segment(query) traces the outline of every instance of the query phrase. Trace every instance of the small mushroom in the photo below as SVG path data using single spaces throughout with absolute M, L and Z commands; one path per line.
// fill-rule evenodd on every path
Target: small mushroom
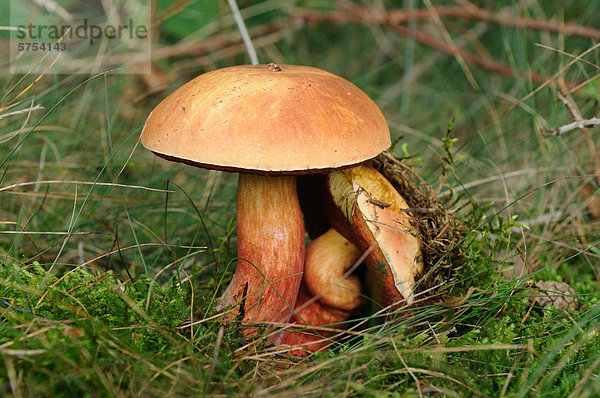
M 142 132 L 141 143 L 162 158 L 195 166 L 240 173 L 237 198 L 238 259 L 236 273 L 217 306 L 217 310 L 230 310 L 228 319 L 235 317 L 242 304 L 245 323 L 288 321 L 296 302 L 304 268 L 304 234 L 303 217 L 298 203 L 295 175 L 325 172 L 361 163 L 375 156 L 390 145 L 389 131 L 382 113 L 367 95 L 345 79 L 316 68 L 288 65 L 245 65 L 221 69 L 203 74 L 189 82 L 164 99 L 150 114 Z
M 361 254 L 357 248 L 334 229 L 331 229 L 324 234 L 310 242 L 306 249 L 306 259 L 304 281 L 300 291 L 291 323 L 301 325 L 284 334 L 281 343 L 293 346 L 290 353 L 296 356 L 303 356 L 309 352 L 324 351 L 330 343 L 329 339 L 336 333 L 328 329 L 340 330 L 347 327 L 346 321 L 354 314 L 358 312 L 364 303 L 362 289 L 362 283 L 356 275 L 346 275 L 360 258 Z
M 318 297 L 320 302 L 327 306 L 346 311 L 354 311 L 362 305 L 363 299 L 361 295 L 361 281 L 357 275 L 344 275 L 356 262 L 361 254 L 355 245 L 338 233 L 335 229 L 331 228 L 327 232 L 308 244 L 306 250 L 306 259 L 304 281 L 309 292 Z

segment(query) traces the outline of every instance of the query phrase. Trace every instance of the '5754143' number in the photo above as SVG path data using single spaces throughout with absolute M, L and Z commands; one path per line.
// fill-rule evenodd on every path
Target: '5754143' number
M 49 43 L 41 42 L 43 43 L 31 42 L 20 42 L 17 46 L 18 51 L 30 51 L 34 52 L 41 51 L 66 51 L 66 43 Z

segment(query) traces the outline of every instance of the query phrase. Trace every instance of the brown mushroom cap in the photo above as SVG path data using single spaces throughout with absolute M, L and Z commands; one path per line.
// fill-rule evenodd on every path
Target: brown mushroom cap
M 202 167 L 232 171 L 245 171 L 259 173 L 298 174 L 318 172 L 358 164 L 377 155 L 390 146 L 390 134 L 384 117 L 378 107 L 364 92 L 343 78 L 319 69 L 305 66 L 281 65 L 280 70 L 264 65 L 241 65 L 217 70 L 203 74 L 181 87 L 161 102 L 148 117 L 141 136 L 142 144 L 161 157 Z

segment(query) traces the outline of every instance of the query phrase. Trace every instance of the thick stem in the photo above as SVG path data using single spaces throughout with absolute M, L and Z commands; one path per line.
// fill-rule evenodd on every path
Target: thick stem
M 295 177 L 286 176 L 272 177 L 244 174 L 240 174 L 238 183 L 237 202 L 238 262 L 234 277 L 222 298 L 218 308 L 223 309 L 233 306 L 241 307 L 245 288 L 247 283 L 247 294 L 243 306 L 245 322 L 288 322 L 295 305 L 303 273 L 304 261 L 304 232 L 303 219 L 297 198 Z M 234 313 L 239 313 L 239 307 Z

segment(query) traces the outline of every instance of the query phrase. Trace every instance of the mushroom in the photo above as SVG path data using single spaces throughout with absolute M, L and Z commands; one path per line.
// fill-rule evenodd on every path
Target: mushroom
M 353 311 L 359 308 L 362 304 L 361 288 L 362 284 L 358 276 L 354 275 L 345 275 L 355 264 L 361 254 L 355 245 L 338 233 L 335 229 L 331 228 L 327 232 L 311 242 L 307 245 L 304 281 L 309 292 L 317 296 L 322 304 L 337 309 L 347 311 Z
M 372 167 L 358 166 L 351 168 L 335 171 L 325 177 L 327 199 L 323 208 L 330 221 L 342 234 L 333 228 L 312 241 L 307 247 L 303 284 L 292 321 L 300 326 L 283 335 L 282 342 L 292 346 L 290 354 L 301 357 L 309 352 L 325 350 L 334 331 L 318 327 L 326 326 L 343 329 L 351 315 L 357 312 L 363 304 L 362 283 L 356 276 L 347 274 L 356 263 L 364 259 L 367 267 L 366 279 L 372 298 L 382 307 L 395 307 L 404 303 L 411 304 L 414 299 L 415 278 L 424 271 L 420 243 L 409 217 L 404 211 L 409 207 L 406 202 L 389 181 Z
M 346 275 L 360 259 L 361 255 L 357 247 L 332 228 L 324 234 L 310 242 L 307 246 L 304 278 L 291 322 L 301 326 L 296 327 L 282 336 L 282 343 L 294 346 L 290 351 L 291 355 L 302 356 L 309 352 L 324 351 L 329 344 L 329 338 L 336 333 L 328 329 L 343 329 L 347 327 L 346 321 L 354 314 L 358 312 L 364 303 L 362 289 L 362 283 L 357 275 Z M 327 329 L 320 328 L 324 325 Z
M 389 181 L 372 167 L 359 166 L 333 172 L 327 176 L 327 189 L 332 205 L 329 212 L 331 222 L 344 236 L 355 244 L 363 252 L 373 245 L 374 248 L 365 260 L 367 267 L 366 282 L 373 299 L 382 307 L 397 306 L 403 303 L 410 304 L 414 301 L 414 292 L 417 277 L 423 273 L 423 262 L 420 243 L 409 216 L 405 211 L 408 207 L 406 202 Z
M 322 352 L 326 351 L 331 342 L 332 337 L 339 331 L 347 328 L 347 321 L 352 316 L 353 312 L 344 311 L 330 307 L 324 305 L 311 294 L 307 290 L 302 284 L 297 300 L 295 314 L 290 318 L 290 323 L 295 325 L 286 332 L 282 334 L 281 340 L 281 344 L 290 346 L 289 354 L 300 357 L 304 356 L 311 352 Z
M 235 275 L 216 308 L 222 310 L 230 309 L 228 320 L 240 313 L 246 323 L 288 321 L 295 304 L 303 273 L 304 257 L 304 231 L 303 220 L 297 197 L 295 174 L 328 173 L 332 170 L 359 164 L 377 155 L 391 144 L 389 131 L 383 115 L 376 105 L 365 93 L 343 78 L 313 67 L 269 64 L 236 66 L 212 71 L 199 76 L 178 89 L 161 102 L 148 117 L 141 136 L 142 144 L 162 158 L 195 166 L 239 173 L 237 201 L 238 259 Z

